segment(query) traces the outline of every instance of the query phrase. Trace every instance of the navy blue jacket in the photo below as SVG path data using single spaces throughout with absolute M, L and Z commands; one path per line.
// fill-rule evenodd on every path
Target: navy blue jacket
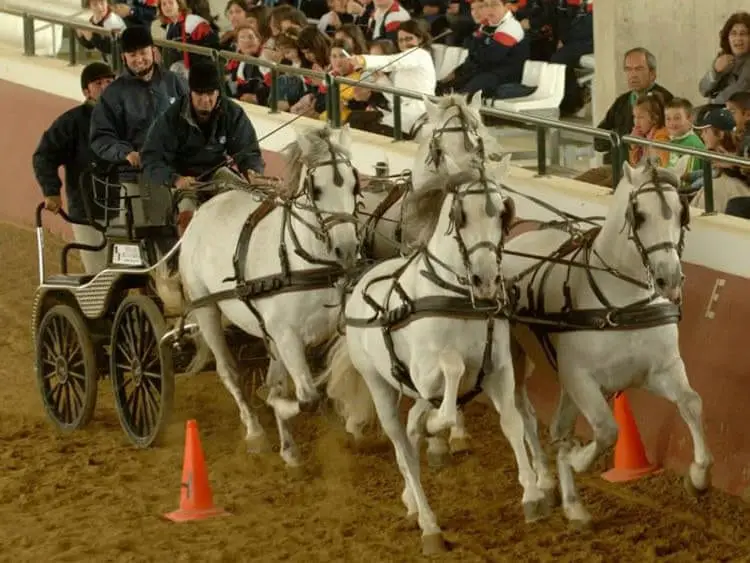
M 530 54 L 529 42 L 520 24 L 511 14 L 507 14 L 497 26 L 483 25 L 479 27 L 468 43 L 468 57 L 456 70 L 456 77 L 460 80 L 480 74 L 489 73 L 495 76 L 499 83 L 521 83 L 524 65 Z
M 156 185 L 173 185 L 177 176 L 189 176 L 198 177 L 225 162 L 229 155 L 242 173 L 251 170 L 263 174 L 264 163 L 255 130 L 243 109 L 237 104 L 222 96 L 209 122 L 202 127 L 195 120 L 189 94 L 179 100 L 156 120 L 149 132 L 141 154 L 145 182 Z
M 593 27 L 593 4 L 592 0 L 560 0 L 558 7 L 558 20 L 557 29 L 558 39 L 565 44 L 576 44 L 593 49 L 594 36 Z
M 135 175 L 135 170 L 126 163 L 126 156 L 133 151 L 140 151 L 149 128 L 155 119 L 188 91 L 187 85 L 182 77 L 155 65 L 153 78 L 147 82 L 133 75 L 129 70 L 125 70 L 103 93 L 92 114 L 90 138 L 91 148 L 96 157 L 106 162 L 120 165 L 121 179 Z
M 104 216 L 104 184 L 97 184 L 94 192 L 91 174 L 94 158 L 89 145 L 89 128 L 93 107 L 92 103 L 85 103 L 71 109 L 60 115 L 44 133 L 33 155 L 32 162 L 35 175 L 45 197 L 60 196 L 62 185 L 58 172 L 60 166 L 64 167 L 67 212 L 71 218 L 81 221 L 89 221 L 89 212 L 94 220 L 101 220 Z M 117 207 L 117 194 L 112 191 L 109 207 Z M 94 197 L 101 205 L 93 204 L 91 196 L 96 193 Z

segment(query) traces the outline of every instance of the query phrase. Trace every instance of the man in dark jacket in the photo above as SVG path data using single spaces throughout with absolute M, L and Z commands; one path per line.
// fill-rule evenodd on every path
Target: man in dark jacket
M 221 95 L 221 78 L 213 64 L 200 62 L 192 66 L 189 78 L 189 94 L 181 98 L 155 121 L 148 134 L 142 150 L 143 181 L 150 186 L 150 192 L 155 196 L 165 186 L 176 188 L 180 193 L 178 225 L 181 232 L 186 228 L 198 203 L 197 195 L 189 189 L 198 181 L 218 180 L 232 184 L 242 182 L 242 178 L 225 166 L 230 157 L 241 174 L 249 180 L 255 175 L 263 173 L 265 166 L 255 130 L 246 114 L 240 106 Z M 171 205 L 165 205 L 169 199 L 156 196 L 149 206 L 151 221 L 163 221 L 166 213 L 171 213 Z
M 35 176 L 41 187 L 47 209 L 55 213 L 62 207 L 61 194 L 62 183 L 58 174 L 59 167 L 64 166 L 67 213 L 74 220 L 80 221 L 103 220 L 104 216 L 103 198 L 92 196 L 94 188 L 91 175 L 91 168 L 94 157 L 90 150 L 89 131 L 92 112 L 99 98 L 116 76 L 108 64 L 95 62 L 86 66 L 81 73 L 81 88 L 85 97 L 85 102 L 60 115 L 44 133 L 33 156 L 33 165 Z M 81 256 L 86 273 L 94 274 L 106 267 L 106 250 L 96 252 L 82 251 Z M 89 245 L 99 245 L 103 236 L 89 225 L 72 225 L 75 241 Z M 99 204 L 93 202 L 95 198 Z
M 153 42 L 150 31 L 144 27 L 136 26 L 125 29 L 121 36 L 121 46 L 126 69 L 111 85 L 96 106 L 91 117 L 91 149 L 98 158 L 105 162 L 118 165 L 119 179 L 127 195 L 131 197 L 140 195 L 139 183 L 140 151 L 149 128 L 156 118 L 187 92 L 186 84 L 181 77 L 155 64 Z M 135 224 L 144 224 L 142 207 L 137 200 L 132 200 Z M 124 209 L 119 220 L 124 222 Z
M 624 70 L 627 77 L 628 91 L 620 95 L 609 108 L 603 120 L 599 123 L 598 128 L 613 131 L 621 136 L 630 135 L 634 127 L 633 110 L 634 103 L 640 95 L 650 92 L 658 93 L 664 104 L 672 100 L 673 96 L 668 90 L 656 83 L 656 58 L 651 52 L 642 47 L 636 47 L 626 52 L 624 58 Z M 576 177 L 577 180 L 607 187 L 612 187 L 612 156 L 610 151 L 611 143 L 603 139 L 594 139 L 594 147 L 597 152 L 606 152 L 604 159 L 605 166 L 593 168 Z
M 579 111 L 584 105 L 582 93 L 577 81 L 575 70 L 579 65 L 581 56 L 594 53 L 593 6 L 593 0 L 559 0 L 557 30 L 558 40 L 557 51 L 551 56 L 551 62 L 566 65 L 566 75 L 564 97 L 560 106 L 561 115 L 571 115 Z

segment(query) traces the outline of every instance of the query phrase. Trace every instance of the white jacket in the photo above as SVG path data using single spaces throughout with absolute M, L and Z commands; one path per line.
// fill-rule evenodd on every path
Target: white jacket
M 389 73 L 393 87 L 409 90 L 434 96 L 436 85 L 436 72 L 434 62 L 430 51 L 424 48 L 418 47 L 410 50 L 391 55 L 361 55 L 365 63 L 364 71 L 373 72 L 383 68 L 383 72 Z M 401 97 L 401 128 L 403 132 L 409 133 L 415 121 L 425 113 L 426 109 L 423 101 Z M 383 124 L 393 127 L 393 116 L 391 112 L 384 112 Z M 383 93 L 393 108 L 393 96 L 388 93 Z

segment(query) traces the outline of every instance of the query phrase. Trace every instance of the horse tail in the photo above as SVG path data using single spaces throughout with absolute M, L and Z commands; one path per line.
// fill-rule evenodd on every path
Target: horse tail
M 338 336 L 331 346 L 327 355 L 326 367 L 323 376 L 327 383 L 326 391 L 328 396 L 332 401 L 336 411 L 346 422 L 346 430 L 357 436 L 362 428 L 376 420 L 375 406 L 370 392 L 363 378 L 352 363 L 347 345 L 345 336 Z

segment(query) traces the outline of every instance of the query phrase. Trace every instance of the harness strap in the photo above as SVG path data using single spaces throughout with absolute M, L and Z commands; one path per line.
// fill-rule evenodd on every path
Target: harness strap
M 362 245 L 366 254 L 370 254 L 374 244 L 374 232 L 379 222 L 395 203 L 399 201 L 409 190 L 407 183 L 403 182 L 396 182 L 391 188 L 386 196 L 378 205 L 364 224 L 364 231 L 362 239 Z M 397 224 L 395 234 L 396 242 L 401 243 L 402 231 L 401 220 Z

